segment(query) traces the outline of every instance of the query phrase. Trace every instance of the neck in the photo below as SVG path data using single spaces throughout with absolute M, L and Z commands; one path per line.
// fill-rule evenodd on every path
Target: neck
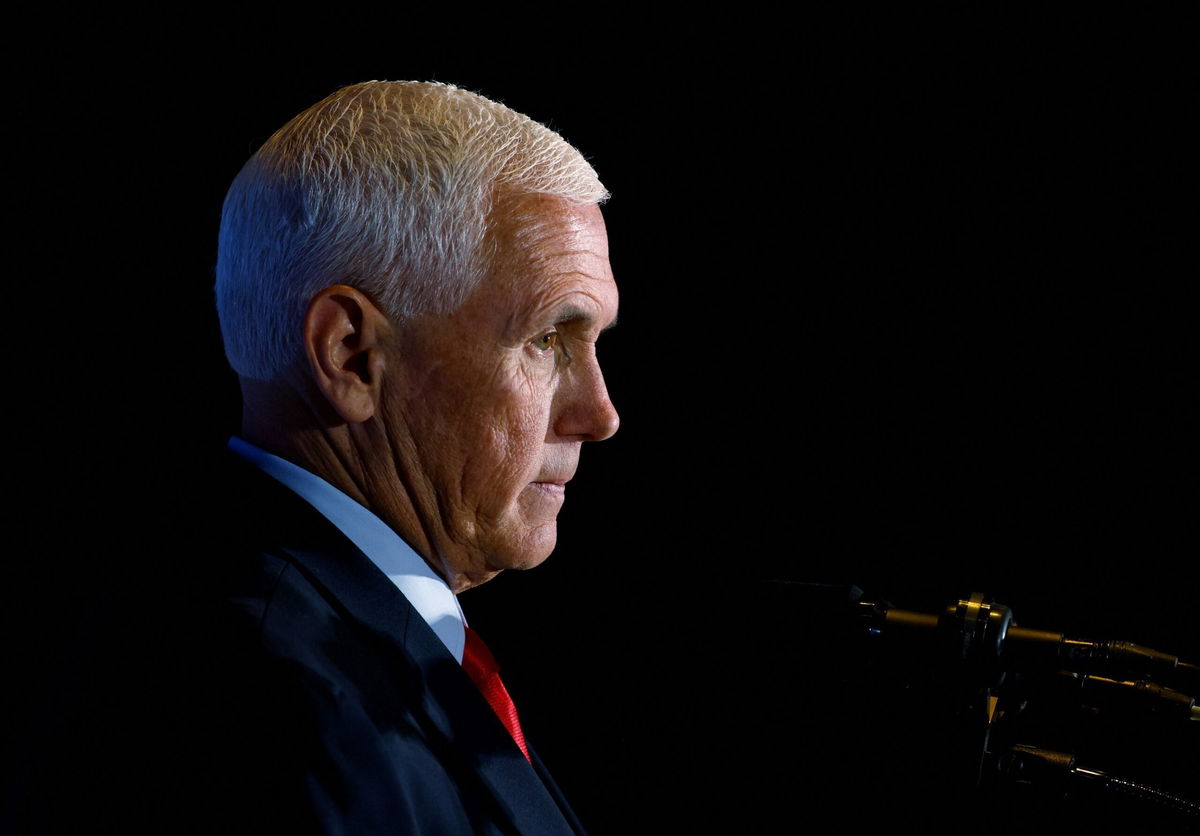
M 395 449 L 405 443 L 403 434 L 397 442 L 384 432 L 376 417 L 357 424 L 344 422 L 319 398 L 305 397 L 300 391 L 284 383 L 242 380 L 243 405 L 242 438 L 262 449 L 310 471 L 373 512 L 409 544 L 446 583 L 455 594 L 492 578 L 494 571 L 483 576 L 458 570 L 439 547 L 437 515 L 421 515 L 413 498 L 431 493 L 431 487 L 423 482 L 418 468 L 409 464 L 418 460 L 413 450 Z

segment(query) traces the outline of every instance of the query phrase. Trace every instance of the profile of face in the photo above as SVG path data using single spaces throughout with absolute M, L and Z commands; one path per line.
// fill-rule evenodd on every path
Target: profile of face
M 609 263 L 605 225 L 598 206 L 571 206 L 555 198 L 531 197 L 501 209 L 493 242 L 496 258 L 488 275 L 454 314 L 419 316 L 399 330 L 382 393 L 382 416 L 398 480 L 406 490 L 434 564 L 456 591 L 483 582 L 504 569 L 533 567 L 545 559 L 556 545 L 557 517 L 579 462 L 582 443 L 606 439 L 616 431 L 619 418 L 610 400 L 596 355 L 597 338 L 617 318 L 618 294 Z

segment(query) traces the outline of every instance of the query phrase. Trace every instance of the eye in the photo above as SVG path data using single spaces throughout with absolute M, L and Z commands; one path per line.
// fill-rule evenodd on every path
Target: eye
M 557 343 L 558 333 L 552 331 L 538 337 L 533 340 L 534 347 L 540 351 L 545 353 L 549 353 L 553 351 Z

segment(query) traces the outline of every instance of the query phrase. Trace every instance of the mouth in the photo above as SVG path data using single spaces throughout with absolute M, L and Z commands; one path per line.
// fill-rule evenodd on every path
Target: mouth
M 530 487 L 548 496 L 559 497 L 565 496 L 565 487 L 569 479 L 565 478 L 561 479 L 548 479 L 535 481 L 530 483 Z

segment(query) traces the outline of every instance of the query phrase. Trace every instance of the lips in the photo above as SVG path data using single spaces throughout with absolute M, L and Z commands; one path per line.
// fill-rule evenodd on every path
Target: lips
M 565 467 L 560 466 L 539 474 L 531 484 L 556 486 L 560 488 L 563 487 L 574 477 L 576 468 L 575 466 Z
M 550 480 L 539 480 L 531 483 L 532 486 L 541 489 L 551 491 L 565 491 L 565 486 L 568 479 L 554 481 Z
M 572 478 L 573 474 L 551 474 L 542 476 L 530 483 L 530 487 L 546 495 L 561 498 L 565 496 L 565 488 L 567 483 Z
M 569 461 L 556 458 L 541 462 L 544 469 L 528 485 L 544 495 L 561 499 L 565 496 L 565 485 L 574 477 L 578 463 L 577 459 Z

